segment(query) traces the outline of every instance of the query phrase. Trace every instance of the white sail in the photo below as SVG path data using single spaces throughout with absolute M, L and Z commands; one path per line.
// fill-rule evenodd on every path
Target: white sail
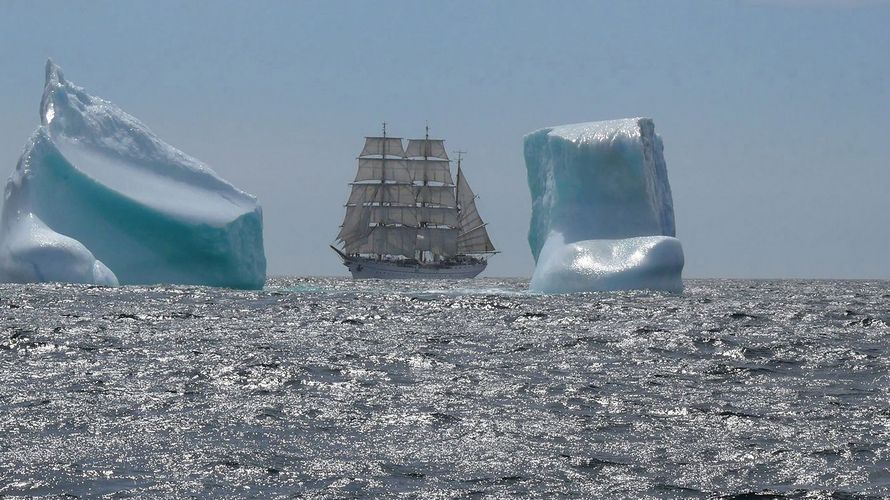
M 398 226 L 377 226 L 364 238 L 346 243 L 345 248 L 346 252 L 351 253 L 368 254 L 399 255 L 410 258 L 414 258 L 417 238 L 417 229 Z
M 460 232 L 458 239 L 459 253 L 473 253 L 494 252 L 495 249 L 488 235 L 485 225 L 478 212 L 475 202 L 475 195 L 469 185 L 464 174 L 459 166 L 457 186 L 458 205 L 460 209 L 460 218 L 459 222 Z
M 460 226 L 463 231 L 471 230 L 484 224 L 478 212 L 475 202 L 475 195 L 467 182 L 463 172 L 459 170 L 457 191 L 458 199 L 458 205 L 460 209 Z
M 383 137 L 366 137 L 366 141 L 360 156 L 372 156 L 370 155 L 405 157 L 405 152 L 403 147 L 401 138 Z
M 459 222 L 457 209 L 452 207 L 421 207 L 418 212 L 420 221 L 429 225 L 434 225 L 449 226 L 457 229 Z
M 416 187 L 409 184 L 352 184 L 352 190 L 346 205 L 360 205 L 370 203 L 386 203 L 400 205 L 414 205 L 416 201 L 416 195 L 415 191 Z
M 450 228 L 433 228 L 425 227 L 417 230 L 417 236 L 416 249 L 422 251 L 429 251 L 435 255 L 446 257 L 450 257 L 458 254 L 458 230 Z
M 343 236 L 357 233 L 362 234 L 370 224 L 399 225 L 419 227 L 423 224 L 434 226 L 448 226 L 458 228 L 458 213 L 456 208 L 444 207 L 416 207 L 394 206 L 348 206 L 341 231 L 337 239 L 346 240 Z
M 447 160 L 448 156 L 445 149 L 444 140 L 434 139 L 409 139 L 408 146 L 404 156 L 411 157 L 437 158 Z
M 393 225 L 395 224 L 414 227 L 418 226 L 418 219 L 415 207 L 378 206 L 369 207 L 371 215 L 370 218 L 371 222 L 378 224 Z
M 374 180 L 381 181 L 391 181 L 409 183 L 414 180 L 413 173 L 409 170 L 406 160 L 373 158 L 360 158 L 358 162 L 358 170 L 355 178 L 355 182 Z
M 407 226 L 418 227 L 423 223 L 436 226 L 441 225 L 454 227 L 458 227 L 458 214 L 456 208 L 444 207 L 409 207 L 387 206 L 368 207 L 371 211 L 370 221 L 374 223 L 391 224 L 399 224 Z
M 449 160 L 427 159 L 409 159 L 405 161 L 408 169 L 413 180 L 419 182 L 434 182 L 441 183 L 445 185 L 453 185 L 454 183 L 451 174 Z
M 344 242 L 349 242 L 366 237 L 370 230 L 369 224 L 371 221 L 371 213 L 368 207 L 357 206 L 351 206 L 347 208 L 342 227 L 336 238 Z
M 495 252 L 495 249 L 489 237 L 484 225 L 465 232 L 461 232 L 458 236 L 457 241 L 457 248 L 459 254 Z
M 416 251 L 429 251 L 438 256 L 449 257 L 457 254 L 459 245 L 458 238 L 458 230 L 449 228 L 414 228 L 398 226 L 377 226 L 372 228 L 366 236 L 353 241 L 346 242 L 345 249 L 348 253 L 398 255 L 413 258 Z
M 361 204 L 372 202 L 378 199 L 378 192 L 382 185 L 380 184 L 353 184 L 351 187 L 351 192 L 346 205 L 363 205 Z
M 420 203 L 430 204 L 449 207 L 457 207 L 455 196 L 454 188 L 450 186 L 413 186 L 416 194 L 416 201 Z

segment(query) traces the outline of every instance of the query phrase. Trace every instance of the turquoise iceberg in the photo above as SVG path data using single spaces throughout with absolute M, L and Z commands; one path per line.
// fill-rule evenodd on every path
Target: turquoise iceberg
M 262 211 L 256 199 L 225 181 L 204 164 L 160 140 L 146 126 L 111 103 L 88 94 L 65 79 L 60 68 L 49 60 L 46 67 L 46 83 L 40 111 L 42 125 L 33 133 L 6 187 L 0 229 L 0 280 L 15 282 L 67 282 L 104 284 L 189 284 L 254 289 L 264 286 L 266 270 L 262 232 Z
M 536 266 L 530 285 L 530 290 L 551 293 L 645 289 L 678 292 L 683 288 L 681 277 L 684 261 L 682 246 L 675 236 L 674 211 L 661 138 L 655 134 L 653 121 L 645 117 L 549 127 L 529 134 L 524 138 L 524 153 L 532 202 L 532 213 L 528 238 Z

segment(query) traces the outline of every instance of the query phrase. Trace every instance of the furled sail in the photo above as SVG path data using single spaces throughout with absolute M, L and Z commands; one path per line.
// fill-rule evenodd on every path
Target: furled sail
M 411 157 L 436 158 L 441 159 L 448 160 L 448 156 L 445 149 L 444 140 L 436 139 L 409 139 L 408 146 L 404 156 Z
M 464 174 L 459 166 L 457 186 L 458 205 L 460 210 L 458 244 L 458 253 L 477 253 L 494 252 L 495 249 L 488 235 L 485 225 L 478 212 L 475 202 L 475 195 L 469 185 Z
M 405 152 L 403 147 L 401 138 L 383 137 L 366 137 L 366 142 L 360 156 L 372 156 L 370 155 L 405 157 Z

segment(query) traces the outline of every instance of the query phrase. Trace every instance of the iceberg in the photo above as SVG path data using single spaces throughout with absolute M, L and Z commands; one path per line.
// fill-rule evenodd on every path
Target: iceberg
M 532 203 L 532 212 L 528 240 L 536 265 L 530 284 L 531 291 L 547 293 L 562 293 L 643 289 L 680 292 L 683 288 L 681 277 L 684 261 L 682 246 L 676 238 L 672 200 L 661 138 L 655 134 L 653 121 L 646 117 L 548 127 L 531 133 L 524 137 L 524 154 Z
M 48 60 L 46 67 L 46 83 L 40 107 L 41 126 L 33 133 L 6 186 L 0 222 L 0 280 L 10 282 L 65 282 L 107 285 L 130 284 L 189 284 L 254 289 L 264 286 L 266 267 L 262 234 L 262 211 L 256 199 L 220 178 L 210 167 L 158 139 L 146 126 L 108 101 L 87 94 L 83 89 L 66 80 L 60 68 Z

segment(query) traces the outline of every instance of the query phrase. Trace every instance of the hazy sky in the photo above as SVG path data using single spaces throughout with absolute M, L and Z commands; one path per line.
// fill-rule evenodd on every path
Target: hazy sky
M 376 135 L 385 119 L 390 133 L 406 137 L 422 134 L 425 121 L 451 150 L 467 150 L 465 169 L 499 254 L 490 261 L 487 276 L 529 276 L 534 266 L 526 240 L 530 207 L 522 150 L 522 136 L 544 126 L 634 116 L 651 116 L 664 142 L 678 231 L 686 256 L 685 277 L 890 277 L 890 4 L 878 1 L 806 0 L 716 1 L 474 1 L 458 2 L 318 1 L 126 1 L 55 2 L 0 0 L 0 171 L 12 172 L 26 139 L 37 125 L 45 59 L 52 56 L 72 81 L 141 119 L 161 138 L 211 165 L 222 177 L 258 197 L 264 209 L 266 250 L 270 274 L 345 275 L 345 270 L 327 246 L 336 234 L 364 135 Z

